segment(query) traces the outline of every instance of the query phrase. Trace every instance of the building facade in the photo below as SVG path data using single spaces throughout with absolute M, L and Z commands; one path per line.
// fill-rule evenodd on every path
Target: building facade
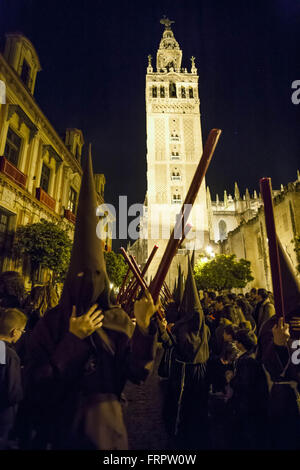
M 259 208 L 262 204 L 262 201 L 255 190 L 251 198 L 248 188 L 243 196 L 241 197 L 237 182 L 235 183 L 234 190 L 234 197 L 225 190 L 223 200 L 219 199 L 218 193 L 216 196 L 216 200 L 212 201 L 209 187 L 207 187 L 207 205 L 209 225 L 210 241 L 217 243 L 226 239 L 228 233 L 236 228 L 242 222 L 247 221 L 255 216 Z M 276 190 L 274 194 L 279 193 Z
M 251 283 L 247 285 L 247 290 L 253 287 L 261 287 L 272 291 L 272 283 L 269 258 L 263 205 L 260 199 L 255 215 L 247 220 L 243 219 L 234 229 L 229 232 L 224 240 L 219 244 L 221 253 L 230 254 L 234 254 L 239 258 L 243 258 L 251 261 L 251 268 L 254 279 Z M 300 235 L 300 176 L 298 171 L 297 180 L 278 190 L 273 192 L 274 215 L 277 235 L 289 260 L 295 276 L 300 284 L 300 274 L 297 269 L 300 262 L 299 256 L 295 250 L 295 237 Z
M 2 85 L 2 98 L 0 102 L 0 271 L 15 269 L 22 270 L 19 262 L 12 259 L 10 255 L 12 236 L 17 226 L 38 222 L 42 219 L 56 223 L 68 231 L 70 237 L 73 237 L 77 203 L 82 176 L 81 159 L 84 142 L 82 131 L 75 128 L 66 129 L 65 139 L 61 138 L 35 101 L 34 92 L 37 76 L 41 68 L 40 61 L 32 43 L 20 33 L 6 35 L 5 51 L 0 54 L 0 78 Z M 99 204 L 104 203 L 104 193 L 105 179 L 104 175 L 95 175 L 95 180 Z M 108 232 L 104 245 L 111 250 L 111 237 Z M 43 276 L 38 281 L 44 281 Z

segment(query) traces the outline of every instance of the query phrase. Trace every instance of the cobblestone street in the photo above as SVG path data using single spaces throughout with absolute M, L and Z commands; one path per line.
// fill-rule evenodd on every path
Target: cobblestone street
M 129 441 L 129 448 L 132 450 L 144 449 L 145 450 L 162 450 L 170 448 L 170 444 L 162 416 L 163 397 L 164 389 L 166 384 L 164 380 L 160 379 L 156 372 L 163 353 L 162 347 L 158 348 L 153 372 L 144 385 L 139 386 L 128 383 L 125 388 L 124 392 L 128 403 L 124 410 L 125 420 L 127 426 Z

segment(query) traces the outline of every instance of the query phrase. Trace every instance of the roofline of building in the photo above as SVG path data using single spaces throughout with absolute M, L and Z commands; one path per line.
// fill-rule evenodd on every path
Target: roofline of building
M 273 197 L 273 203 L 275 206 L 277 205 L 284 200 L 286 196 L 289 192 L 293 192 L 300 191 L 300 180 L 296 180 L 295 182 L 291 182 L 287 184 L 284 188 L 285 190 Z M 252 225 L 252 224 L 256 222 L 259 218 L 260 213 L 264 211 L 264 207 L 262 203 L 258 209 L 257 212 L 254 217 L 251 218 L 246 221 L 242 220 L 237 227 L 229 232 L 228 231 L 227 237 L 224 241 L 228 240 L 228 235 L 230 234 L 234 234 L 239 232 L 241 227 L 248 224 Z
M 31 41 L 22 33 L 20 32 L 9 32 L 11 33 L 6 33 L 5 36 L 6 38 L 15 37 L 20 38 L 23 42 L 27 43 L 27 46 L 31 49 L 34 54 L 35 57 L 34 57 L 37 63 L 38 67 L 38 71 L 41 71 L 42 69 L 39 57 L 35 48 Z

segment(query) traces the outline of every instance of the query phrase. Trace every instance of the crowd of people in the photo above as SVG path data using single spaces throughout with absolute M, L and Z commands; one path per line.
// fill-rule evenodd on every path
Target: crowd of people
M 274 304 L 272 294 L 264 289 L 252 289 L 247 295 L 230 293 L 219 295 L 213 291 L 197 293 L 191 269 L 183 292 L 174 292 L 174 298 L 166 308 L 166 321 L 154 321 L 158 325 L 159 339 L 165 350 L 157 373 L 167 382 L 164 412 L 167 429 L 174 440 L 174 449 L 300 449 L 299 387 L 300 381 L 299 366 L 291 362 L 290 339 L 299 336 L 300 326 L 299 311 L 293 313 L 287 324 L 276 320 Z M 37 326 L 48 310 L 54 315 L 58 304 L 58 297 L 53 285 L 36 286 L 25 296 L 23 279 L 19 273 L 11 271 L 0 274 L 0 448 L 48 449 L 64 446 L 63 442 L 57 443 L 52 433 L 57 431 L 50 414 L 58 414 L 56 409 L 44 402 L 45 392 L 57 393 L 58 374 L 49 382 L 49 362 L 54 362 L 55 348 L 49 343 L 51 361 L 42 361 L 32 354 L 32 346 L 36 341 L 34 333 L 38 331 Z M 76 352 L 70 340 L 65 339 L 57 360 L 65 362 L 63 373 L 72 375 L 70 371 L 74 366 L 66 356 Z M 95 324 L 88 333 L 71 327 L 71 317 L 69 327 L 72 336 L 86 338 L 102 325 L 103 315 L 93 309 Z M 113 420 L 121 421 L 119 439 L 126 439 L 120 412 L 109 407 L 107 413 L 113 413 Z M 127 377 L 136 384 L 146 377 L 138 377 L 126 363 Z M 111 448 L 111 443 L 103 438 L 108 430 L 106 426 L 101 432 L 101 448 Z M 45 354 L 43 350 L 49 340 L 39 328 L 39 340 L 44 345 L 38 354 Z M 89 448 L 86 440 L 80 441 L 76 438 L 71 447 L 82 446 Z M 93 355 L 89 361 L 88 377 L 96 367 Z M 93 429 L 89 434 L 93 442 L 98 444 L 99 436 L 93 436 Z M 66 398 L 57 394 L 62 401 L 61 406 L 65 406 Z M 42 392 L 41 400 L 36 400 L 36 392 Z M 94 387 L 88 379 L 84 387 Z M 75 368 L 80 364 L 80 358 L 76 357 Z M 41 363 L 38 368 L 28 361 Z M 148 346 L 153 349 L 153 335 Z M 64 424 L 60 421 L 59 425 L 65 433 Z M 121 442 L 121 448 L 126 448 L 126 442 Z M 114 368 L 111 360 L 107 360 L 110 367 Z M 166 333 L 167 324 L 172 335 Z M 97 412 L 91 407 L 90 415 Z M 36 372 L 32 381 L 32 370 Z
M 165 418 L 169 432 L 174 437 L 175 448 L 213 449 L 300 449 L 300 374 L 299 365 L 291 360 L 293 351 L 292 344 L 295 339 L 300 337 L 300 310 L 296 308 L 284 321 L 276 317 L 272 293 L 264 289 L 253 289 L 244 295 L 231 293 L 219 295 L 215 292 L 197 292 L 191 268 L 183 291 L 179 286 L 174 294 L 175 299 L 166 307 L 166 321 L 160 323 L 160 340 L 165 348 L 158 372 L 167 385 L 165 408 Z M 171 339 L 166 330 L 167 323 L 171 334 Z

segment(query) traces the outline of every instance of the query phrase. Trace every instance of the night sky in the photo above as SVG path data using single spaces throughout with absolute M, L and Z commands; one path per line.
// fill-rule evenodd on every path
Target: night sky
M 21 31 L 30 39 L 37 50 L 43 70 L 38 74 L 35 97 L 42 110 L 61 135 L 68 126 L 82 129 L 86 143 L 92 142 L 94 169 L 106 175 L 105 201 L 117 205 L 119 195 L 128 195 L 128 203 L 143 202 L 146 189 L 146 146 L 145 79 L 148 53 L 155 57 L 164 28 L 159 21 L 164 14 L 175 21 L 172 30 L 183 52 L 182 66 L 190 69 L 190 56 L 195 55 L 199 78 L 199 89 L 202 132 L 204 141 L 212 127 L 222 128 L 223 132 L 207 175 L 207 181 L 214 199 L 217 192 L 222 198 L 224 189 L 233 194 L 234 181 L 238 181 L 242 194 L 248 186 L 250 192 L 257 190 L 260 176 L 271 176 L 274 188 L 295 180 L 300 156 L 300 105 L 294 105 L 291 100 L 293 80 L 300 80 L 300 0 L 208 0 L 116 1 L 106 2 L 99 0 L 0 0 L 0 33 L 2 41 L 5 32 Z

